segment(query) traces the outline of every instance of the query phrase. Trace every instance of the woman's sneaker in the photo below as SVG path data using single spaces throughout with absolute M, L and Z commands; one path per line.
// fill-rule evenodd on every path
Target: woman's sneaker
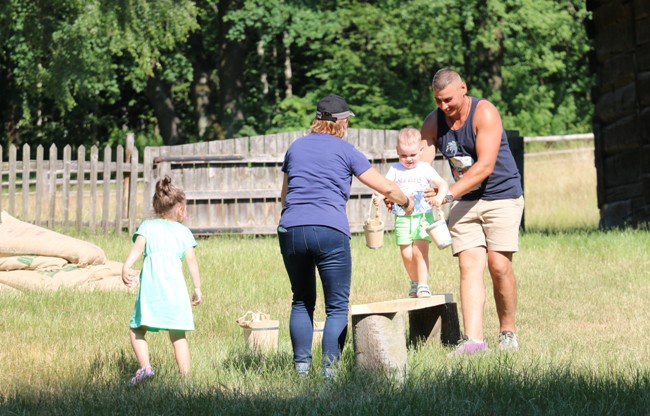
M 447 358 L 452 358 L 467 355 L 472 355 L 476 353 L 483 352 L 487 349 L 487 345 L 485 341 L 479 341 L 471 339 L 466 336 L 464 336 L 459 342 L 455 350 L 447 354 Z
M 295 370 L 298 375 L 302 377 L 305 377 L 309 375 L 309 372 L 311 364 L 309 363 L 295 363 L 294 366 L 295 366 Z
M 498 342 L 499 340 L 498 347 L 498 351 L 507 351 L 514 352 L 518 351 L 518 342 L 516 334 L 510 331 L 502 331 L 499 335 Z
M 151 366 L 149 365 L 142 368 L 138 369 L 134 377 L 131 378 L 130 383 L 133 387 L 139 384 L 148 379 L 150 379 L 154 377 L 154 372 Z

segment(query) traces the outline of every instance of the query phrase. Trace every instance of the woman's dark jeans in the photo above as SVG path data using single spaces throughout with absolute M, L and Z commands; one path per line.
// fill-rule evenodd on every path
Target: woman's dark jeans
M 316 300 L 316 267 L 318 270 L 323 288 L 326 316 L 322 339 L 323 363 L 326 368 L 338 362 L 347 334 L 349 298 L 351 281 L 351 263 L 350 240 L 346 234 L 332 228 L 320 226 L 297 226 L 286 229 L 278 227 L 279 243 L 284 262 L 291 284 L 293 294 L 292 307 L 290 318 L 290 333 L 294 355 L 294 361 L 297 367 L 308 367 L 312 360 L 313 316 Z

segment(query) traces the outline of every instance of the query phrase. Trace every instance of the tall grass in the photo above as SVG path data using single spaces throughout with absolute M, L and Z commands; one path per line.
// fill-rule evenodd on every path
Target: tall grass
M 0 292 L 0 414 L 333 414 L 337 415 L 364 414 L 644 414 L 650 406 L 650 353 L 646 336 L 650 314 L 645 304 L 650 295 L 650 255 L 650 233 L 646 230 L 597 231 L 594 224 L 550 226 L 542 215 L 535 221 L 529 195 L 535 185 L 527 182 L 528 231 L 521 235 L 521 252 L 514 257 L 520 291 L 518 321 L 521 350 L 516 354 L 500 354 L 494 349 L 480 356 L 449 360 L 443 346 L 429 343 L 409 350 L 409 376 L 404 384 L 355 371 L 351 335 L 345 347 L 341 374 L 333 383 L 320 379 L 317 367 L 305 380 L 293 375 L 288 325 L 290 290 L 275 237 L 256 238 L 224 236 L 200 239 L 197 251 L 203 278 L 204 303 L 194 310 L 197 330 L 189 334 L 193 373 L 190 379 L 179 378 L 169 341 L 164 333 L 148 335 L 156 377 L 151 383 L 134 389 L 127 384 L 137 365 L 128 341 L 127 328 L 135 296 L 130 292 L 82 293 L 72 290 L 22 294 Z M 357 303 L 404 297 L 408 287 L 393 234 L 387 234 L 382 250 L 368 250 L 361 235 L 351 241 L 354 261 L 351 301 Z M 259 355 L 246 350 L 242 333 L 235 320 L 249 309 L 261 309 L 281 321 L 278 353 Z M 431 284 L 434 292 L 449 292 L 458 300 L 458 269 L 451 252 L 431 249 Z M 127 235 L 85 233 L 77 236 L 100 245 L 111 259 L 122 260 L 131 246 Z M 486 337 L 491 348 L 496 342 L 498 326 L 493 301 L 486 304 Z M 320 303 L 315 317 L 322 320 L 324 313 Z M 321 353 L 317 347 L 315 357 L 316 364 Z

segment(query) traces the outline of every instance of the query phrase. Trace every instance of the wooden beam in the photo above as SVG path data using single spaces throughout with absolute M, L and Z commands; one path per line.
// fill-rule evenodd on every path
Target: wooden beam
M 393 313 L 428 308 L 449 303 L 453 303 L 453 294 L 434 294 L 428 298 L 408 298 L 371 303 L 365 304 L 351 305 L 351 315 L 380 314 Z

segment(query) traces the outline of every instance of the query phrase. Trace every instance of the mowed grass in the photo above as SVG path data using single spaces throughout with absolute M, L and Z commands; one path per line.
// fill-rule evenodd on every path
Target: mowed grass
M 402 385 L 384 377 L 355 371 L 351 333 L 346 344 L 340 377 L 332 383 L 319 378 L 319 347 L 315 349 L 316 368 L 305 380 L 294 376 L 288 328 L 290 289 L 275 237 L 243 237 L 221 236 L 200 239 L 197 251 L 203 278 L 204 303 L 194 310 L 197 330 L 188 335 L 192 356 L 192 378 L 179 378 L 171 346 L 164 332 L 148 335 L 156 377 L 152 382 L 134 389 L 127 382 L 138 366 L 128 340 L 128 324 L 135 296 L 129 292 L 87 292 L 67 291 L 18 294 L 0 292 L 0 414 L 341 414 L 385 415 L 402 414 L 645 414 L 650 406 L 650 348 L 647 341 L 650 313 L 645 305 L 650 297 L 650 233 L 646 230 L 597 231 L 597 207 L 585 205 L 582 195 L 570 203 L 572 192 L 561 195 L 568 205 L 543 203 L 548 192 L 536 192 L 539 185 L 528 180 L 545 176 L 529 170 L 547 164 L 526 159 L 527 231 L 521 235 L 521 249 L 514 262 L 519 284 L 518 330 L 522 349 L 516 354 L 500 354 L 495 350 L 498 324 L 487 275 L 486 335 L 491 351 L 480 356 L 449 360 L 442 345 L 428 344 L 409 349 L 409 377 Z M 352 304 L 405 297 L 408 285 L 393 234 L 387 233 L 383 249 L 368 250 L 362 235 L 352 238 L 353 266 Z M 255 354 L 247 349 L 236 319 L 250 309 L 265 311 L 281 322 L 277 353 Z M 595 173 L 588 159 L 574 155 L 555 156 L 568 159 L 554 166 L 552 173 L 568 183 L 555 189 L 581 189 L 595 200 Z M 457 264 L 449 250 L 430 250 L 432 290 L 459 298 Z M 103 247 L 110 259 L 123 261 L 131 245 L 128 235 L 81 233 L 78 237 Z M 555 223 L 550 219 L 559 217 L 559 212 L 575 220 Z M 323 306 L 319 302 L 315 319 L 324 320 Z M 577 178 L 576 171 L 592 179 Z M 585 223 L 585 213 L 593 219 Z

